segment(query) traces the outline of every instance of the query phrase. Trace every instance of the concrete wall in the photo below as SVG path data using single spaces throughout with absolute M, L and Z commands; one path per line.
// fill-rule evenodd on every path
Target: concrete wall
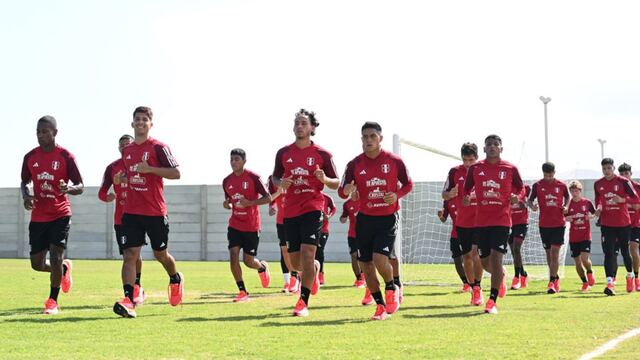
M 192 186 L 165 186 L 165 194 L 169 210 L 170 228 L 170 252 L 179 260 L 228 260 L 226 233 L 229 211 L 222 208 L 223 194 L 221 186 L 196 185 Z M 119 258 L 113 227 L 113 203 L 105 204 L 97 198 L 98 187 L 88 187 L 82 196 L 71 196 L 73 214 L 71 232 L 68 245 L 68 256 L 72 258 L 101 259 L 112 259 Z M 422 233 L 406 221 L 411 217 L 408 211 L 419 216 L 420 222 L 429 224 L 434 229 L 414 241 L 421 246 L 431 247 L 437 256 L 437 262 L 448 262 L 450 258 L 448 243 L 449 224 L 439 224 L 434 211 L 442 205 L 439 196 L 442 184 L 435 182 L 415 183 L 415 189 L 403 202 L 403 233 L 406 240 L 411 234 Z M 29 256 L 28 232 L 29 212 L 24 211 L 18 188 L 0 188 L 0 258 L 24 258 Z M 325 252 L 326 261 L 349 261 L 347 242 L 347 225 L 338 222 L 343 202 L 334 191 L 329 191 L 338 208 L 338 214 L 330 220 L 331 233 Z M 275 227 L 275 217 L 268 216 L 268 206 L 261 206 L 262 230 L 258 257 L 273 261 L 279 260 L 279 250 Z M 602 264 L 602 252 L 599 244 L 600 232 L 598 227 L 592 225 L 592 236 L 595 241 L 592 247 L 594 263 Z M 593 180 L 584 180 L 583 184 L 587 198 L 593 199 Z M 541 246 L 539 238 L 530 237 L 528 246 Z M 407 253 L 414 245 L 405 241 L 402 252 Z M 145 246 L 143 252 L 147 257 L 151 256 L 150 246 Z

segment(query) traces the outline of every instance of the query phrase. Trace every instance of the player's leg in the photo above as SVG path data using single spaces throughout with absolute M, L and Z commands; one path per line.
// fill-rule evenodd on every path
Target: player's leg
M 601 226 L 602 240 L 602 248 L 604 256 L 604 264 L 607 286 L 604 291 L 608 296 L 615 295 L 615 292 L 613 280 L 615 276 L 617 268 L 616 241 L 616 233 L 615 229 L 607 226 Z
M 230 270 L 235 281 L 238 289 L 238 294 L 234 300 L 236 302 L 248 300 L 248 293 L 245 286 L 242 275 L 242 270 L 240 264 L 240 255 L 241 245 L 234 241 L 229 240 L 228 250 L 229 252 L 229 262 Z M 228 238 L 231 238 L 230 234 L 228 232 Z
M 490 249 L 490 254 L 488 257 L 490 261 L 491 273 L 491 285 L 490 298 L 485 308 L 485 312 L 493 314 L 497 313 L 496 301 L 498 297 L 504 297 L 506 293 L 506 285 L 505 281 L 506 275 L 506 270 L 502 264 L 504 255 L 507 251 L 508 238 L 510 229 L 505 226 L 494 226 L 485 228 L 482 241 L 484 241 L 482 251 L 487 252 L 487 242 Z
M 169 292 L 169 302 L 172 306 L 176 306 L 182 302 L 184 287 L 184 276 L 180 271 L 178 273 L 175 258 L 168 252 L 169 234 L 169 225 L 167 216 L 144 216 L 142 220 L 146 225 L 146 231 L 149 237 L 154 256 L 157 261 L 161 263 L 169 277 L 168 294 Z
M 324 267 L 325 257 L 324 253 L 325 251 L 325 247 L 327 243 L 329 234 L 325 233 L 321 233 L 316 252 L 315 260 L 317 260 L 320 264 L 319 277 L 320 285 L 324 285 Z
M 463 284 L 462 292 L 466 292 L 470 290 L 469 284 L 466 276 L 462 256 L 462 251 L 461 240 L 458 238 L 450 238 L 450 248 L 452 259 L 453 259 L 456 272 L 460 279 Z
M 591 288 L 595 283 L 595 279 L 593 274 L 592 263 L 590 257 L 591 240 L 587 240 L 582 242 L 582 244 L 580 247 L 580 256 L 582 264 L 585 270 L 588 284 Z
M 632 263 L 635 281 L 637 285 L 640 285 L 640 280 L 638 277 L 640 269 L 640 228 L 634 226 L 631 230 L 629 245 L 629 249 L 632 259 Z M 639 286 L 636 286 L 636 290 L 639 291 Z
M 268 264 L 266 261 L 257 259 L 256 257 L 258 253 L 259 239 L 258 232 L 241 232 L 243 253 L 243 261 L 246 266 L 257 271 L 263 288 L 269 288 L 271 278 Z
M 348 237 L 348 244 L 352 270 L 354 274 L 355 278 L 354 287 L 361 288 L 367 286 L 364 279 L 364 275 L 359 265 L 357 257 L 357 252 L 356 239 L 353 237 Z

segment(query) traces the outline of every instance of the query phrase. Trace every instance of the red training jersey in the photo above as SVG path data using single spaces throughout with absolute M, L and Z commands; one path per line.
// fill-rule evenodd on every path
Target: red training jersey
M 518 195 L 518 203 L 511 205 L 511 212 L 512 226 L 526 224 L 528 224 L 528 209 L 525 203 L 526 199 L 530 195 L 531 191 L 531 187 L 529 185 L 525 185 L 521 191 Z
M 589 214 L 594 214 L 596 210 L 595 209 L 592 202 L 585 198 L 578 201 L 573 200 L 569 201 L 567 212 L 570 220 L 570 226 L 569 239 L 570 243 L 575 243 L 587 240 L 591 240 L 590 221 Z
M 229 227 L 242 232 L 256 232 L 260 230 L 261 226 L 261 222 L 260 213 L 257 205 L 246 207 L 240 206 L 240 200 L 244 198 L 251 201 L 259 199 L 262 195 L 267 197 L 268 193 L 258 174 L 246 169 L 239 176 L 232 173 L 225 178 L 222 184 L 225 195 L 225 197 L 232 207 L 232 212 L 229 221 Z
M 326 215 L 326 219 L 323 215 L 323 223 L 321 231 L 321 233 L 326 234 L 330 233 L 329 232 L 329 218 L 335 214 L 337 209 L 333 200 L 331 197 L 324 193 L 322 193 L 324 198 L 324 205 L 323 214 Z
M 475 222 L 477 203 L 475 188 L 474 188 L 469 192 L 470 198 L 470 204 L 465 206 L 463 202 L 463 192 L 464 184 L 467 178 L 468 170 L 463 164 L 450 169 L 444 187 L 444 191 L 449 191 L 458 185 L 458 196 L 453 199 L 456 205 L 458 212 L 455 226 L 458 226 L 464 228 L 472 228 L 475 226 Z
M 443 215 L 446 220 L 447 216 L 451 218 L 452 226 L 451 233 L 450 237 L 455 239 L 457 236 L 457 232 L 456 227 L 457 225 L 458 211 L 455 199 L 450 199 L 452 200 L 447 200 L 443 201 Z
M 284 204 L 286 191 L 281 189 L 281 193 L 278 196 L 274 198 L 276 192 L 277 192 L 278 188 L 273 181 L 273 177 L 271 174 L 268 179 L 268 190 L 272 197 L 272 201 L 270 202 L 270 206 L 276 210 L 276 224 L 282 225 L 284 220 Z
M 556 179 L 549 181 L 542 179 L 533 184 L 530 196 L 529 201 L 533 202 L 536 198 L 538 199 L 539 215 L 539 226 L 544 228 L 565 227 L 564 208 L 569 199 L 569 191 L 565 183 Z
M 343 211 L 340 217 L 343 218 L 348 218 L 349 224 L 348 233 L 348 237 L 355 238 L 356 236 L 356 216 L 359 210 L 359 201 L 353 201 L 352 199 L 348 199 L 343 205 Z
M 102 184 L 99 190 L 98 195 L 99 199 L 105 202 L 107 201 L 108 190 L 113 186 L 115 194 L 115 198 L 114 225 L 120 225 L 124 211 L 124 205 L 126 200 L 128 183 L 126 181 L 122 182 L 118 185 L 114 185 L 115 174 L 120 173 L 126 174 L 124 162 L 122 159 L 117 159 L 107 166 L 104 173 Z
M 327 177 L 332 178 L 337 178 L 335 167 L 333 163 L 332 156 L 329 152 L 312 142 L 310 146 L 303 148 L 299 148 L 294 143 L 282 148 L 277 152 L 273 174 L 274 178 L 279 178 L 292 177 L 293 183 L 287 190 L 285 197 L 284 208 L 284 218 L 293 218 L 314 211 L 323 211 L 324 201 L 321 192 L 325 185 L 317 179 L 314 173 L 317 169 L 322 169 Z
M 640 227 L 640 212 L 632 207 L 637 206 L 640 202 L 640 197 L 636 198 L 632 198 L 627 195 L 627 205 L 632 227 Z M 632 181 L 631 182 L 636 193 L 640 195 L 640 183 Z
M 615 175 L 612 179 L 608 180 L 604 177 L 598 180 L 594 183 L 595 199 L 596 207 L 601 209 L 600 222 L 601 226 L 618 227 L 630 226 L 631 222 L 626 202 L 627 198 L 636 199 L 638 197 L 629 180 L 623 177 Z M 624 199 L 625 202 L 619 203 L 615 200 L 616 195 Z
M 382 150 L 375 159 L 368 158 L 363 152 L 348 163 L 338 191 L 339 197 L 344 198 L 348 197 L 344 192 L 344 186 L 354 181 L 356 187 L 359 194 L 359 211 L 365 215 L 374 216 L 386 216 L 396 213 L 400 208 L 399 200 L 411 191 L 413 184 L 403 161 L 398 155 Z M 396 193 L 397 199 L 393 204 L 387 204 L 383 199 L 385 194 L 391 192 Z
M 469 168 L 467 177 L 464 186 L 463 195 L 468 195 L 474 187 L 478 204 L 476 211 L 476 227 L 502 226 L 511 227 L 510 200 L 511 194 L 519 194 L 523 187 L 523 184 L 519 172 L 516 166 L 501 159 L 493 165 L 485 160 L 481 160 Z
M 167 215 L 167 210 L 165 200 L 163 194 L 163 177 L 150 173 L 143 174 L 137 171 L 137 164 L 146 160 L 151 167 L 177 168 L 178 164 L 167 145 L 153 138 L 149 137 L 144 143 L 138 144 L 134 142 L 130 144 L 123 149 L 123 159 L 127 173 L 128 188 L 127 195 L 127 199 L 124 206 L 124 213 L 130 214 L 150 216 L 163 216 Z
M 49 222 L 63 217 L 72 215 L 70 203 L 66 194 L 61 193 L 59 189 L 60 179 L 66 183 L 70 180 L 74 185 L 82 183 L 82 179 L 77 166 L 75 158 L 69 151 L 57 144 L 51 152 L 45 152 L 39 147 L 34 148 L 24 156 L 21 174 L 22 181 L 26 184 L 32 181 L 34 194 L 33 203 L 33 208 L 31 212 L 31 222 Z

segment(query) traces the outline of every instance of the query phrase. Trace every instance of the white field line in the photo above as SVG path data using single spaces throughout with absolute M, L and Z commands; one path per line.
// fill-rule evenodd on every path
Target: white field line
M 636 336 L 640 335 L 640 328 L 636 328 L 631 330 L 620 336 L 616 338 L 611 340 L 592 351 L 580 357 L 579 360 L 589 360 L 595 358 L 604 354 L 609 351 L 614 349 L 622 342 Z

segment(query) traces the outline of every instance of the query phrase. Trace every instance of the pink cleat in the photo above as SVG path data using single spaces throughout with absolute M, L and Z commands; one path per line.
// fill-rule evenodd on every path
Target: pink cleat
M 181 272 L 177 272 L 180 278 L 180 283 L 175 284 L 171 283 L 168 286 L 169 303 L 173 306 L 179 305 L 182 301 L 184 289 L 184 284 L 185 280 L 184 276 Z
M 293 311 L 293 316 L 305 317 L 308 316 L 308 311 L 307 304 L 300 298 L 297 302 L 295 307 Z
M 505 297 L 507 292 L 506 277 L 506 271 L 503 275 L 501 283 L 499 288 L 499 292 L 498 296 L 501 298 Z
M 626 290 L 629 294 L 630 293 L 634 291 L 635 287 L 634 277 L 631 277 L 627 276 L 626 279 Z
M 559 277 L 554 281 L 554 285 L 556 293 L 559 293 L 560 291 L 560 279 Z
M 54 299 L 50 298 L 49 298 L 44 302 L 45 307 L 43 312 L 44 314 L 53 315 L 58 314 L 59 311 L 57 303 Z
M 370 291 L 368 288 L 366 288 L 364 297 L 363 298 L 361 302 L 362 305 L 370 305 L 374 303 L 374 300 Z
M 555 282 L 551 281 L 548 283 L 547 294 L 554 294 L 556 293 Z
M 134 284 L 134 302 L 136 306 L 138 306 L 143 305 L 143 304 L 146 299 L 146 294 L 141 286 L 136 284 L 135 286 Z
M 511 285 L 511 289 L 513 290 L 517 290 L 521 288 L 521 283 L 520 278 L 519 276 L 515 276 L 512 280 Z
M 265 261 L 260 261 L 261 265 L 265 268 L 265 271 L 261 272 L 258 273 L 263 288 L 268 288 L 270 284 L 271 278 L 269 270 L 268 263 Z
M 134 318 L 137 316 L 135 310 L 135 305 L 128 297 L 124 297 L 123 299 L 115 303 L 113 309 L 114 313 L 125 318 Z
M 471 304 L 475 306 L 479 306 L 483 304 L 484 302 L 482 291 L 480 287 L 478 286 L 474 286 L 472 290 L 472 295 Z
M 587 273 L 587 277 L 589 286 L 594 286 L 594 285 L 596 281 L 594 276 L 593 273 Z
M 315 260 L 314 259 L 315 269 L 315 274 L 314 279 L 311 290 L 311 295 L 315 295 L 318 293 L 320 286 L 319 271 L 320 265 L 319 261 Z
M 322 286 L 326 283 L 325 282 L 324 272 L 319 272 L 318 279 L 319 277 L 319 285 Z
M 581 287 L 580 291 L 584 293 L 588 292 L 591 288 L 591 287 L 588 282 L 584 282 Z
M 363 275 L 361 274 L 356 280 L 354 283 L 354 287 L 359 288 L 364 288 L 366 285 L 366 283 Z
M 488 314 L 498 314 L 498 310 L 494 300 L 490 299 L 486 304 L 484 312 Z
M 61 289 L 64 293 L 68 293 L 71 289 L 73 284 L 72 275 L 72 261 L 68 259 L 64 259 L 66 260 L 63 260 L 63 266 L 67 268 L 66 272 L 63 276 L 61 282 Z
M 635 285 L 636 291 L 640 292 L 640 278 L 635 278 Z
M 528 286 L 528 276 L 522 276 L 521 274 L 520 279 L 520 287 L 521 289 L 529 287 Z
M 301 282 L 297 276 L 292 276 L 290 277 L 289 286 L 289 292 L 292 293 L 296 293 L 300 292 Z
M 245 302 L 249 300 L 249 297 L 247 292 L 245 291 L 239 291 L 238 295 L 234 298 L 233 302 Z
M 615 287 L 614 283 L 608 283 L 604 290 L 604 293 L 608 296 L 614 296 L 616 295 L 615 291 Z
M 468 283 L 464 283 L 462 289 L 460 291 L 463 293 L 467 293 L 471 291 L 471 287 Z
M 390 315 L 394 313 L 399 309 L 400 305 L 399 297 L 400 289 L 396 286 L 398 285 L 394 285 L 394 290 L 386 290 L 385 292 L 386 312 Z
M 388 315 L 386 310 L 385 305 L 380 304 L 376 306 L 376 310 L 374 314 L 371 318 L 371 320 L 384 320 L 388 318 Z

